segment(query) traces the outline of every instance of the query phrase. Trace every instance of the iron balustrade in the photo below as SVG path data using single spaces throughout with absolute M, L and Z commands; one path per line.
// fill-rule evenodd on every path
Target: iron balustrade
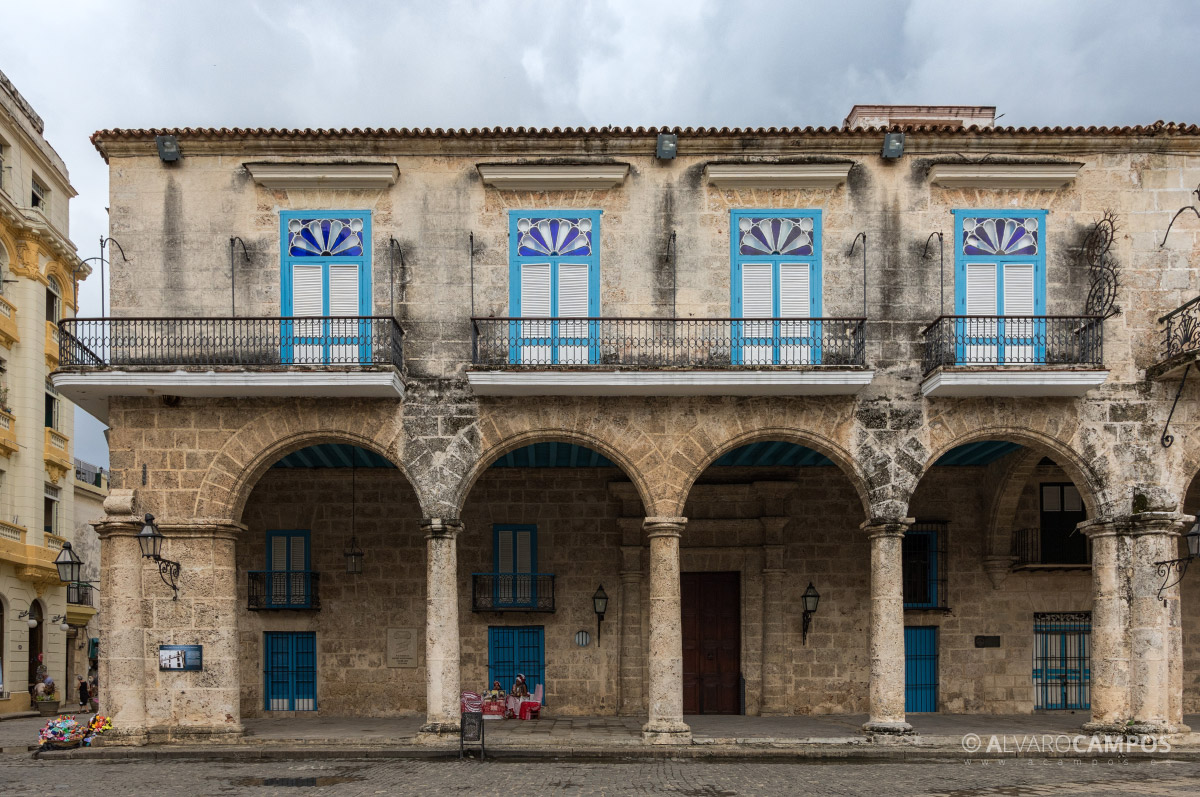
M 717 318 L 547 318 L 473 318 L 472 361 L 475 365 L 497 368 L 524 367 L 540 368 L 555 367 L 707 368 L 789 366 L 865 367 L 865 318 L 773 318 L 751 319 Z
M 250 571 L 248 575 L 248 610 L 297 609 L 320 610 L 319 588 L 319 573 L 314 571 Z
M 288 368 L 295 367 L 402 366 L 402 331 L 396 319 L 388 316 L 339 316 L 327 317 L 150 318 L 115 318 L 65 319 L 60 322 L 60 369 L 219 367 Z
M 922 330 L 924 341 L 924 374 L 943 366 L 1072 365 L 1101 366 L 1103 361 L 1103 318 L 1096 316 L 941 316 Z
M 93 607 L 93 589 L 90 584 L 82 583 L 71 583 L 67 585 L 67 603 L 71 605 Z
M 1200 349 L 1200 297 L 1197 297 L 1157 320 L 1161 324 L 1165 324 L 1165 353 L 1164 360 Z
M 555 612 L 554 584 L 556 575 L 541 573 L 472 573 L 472 611 L 492 611 Z
M 1013 532 L 1011 547 L 1014 567 L 1070 565 L 1088 565 L 1090 561 L 1090 544 L 1080 545 L 1070 545 L 1071 538 L 1082 533 L 1076 530 L 1066 537 L 1048 532 L 1039 527 L 1019 529 Z

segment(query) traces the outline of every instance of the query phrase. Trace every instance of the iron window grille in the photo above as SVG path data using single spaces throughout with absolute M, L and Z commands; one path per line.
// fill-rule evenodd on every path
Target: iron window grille
M 946 551 L 947 523 L 943 521 L 921 521 L 913 524 L 905 533 L 902 544 L 903 595 L 905 608 L 934 609 L 947 609 L 946 568 Z
M 91 584 L 81 583 L 72 583 L 67 585 L 67 604 L 92 607 L 93 605 L 93 593 Z
M 1033 681 L 1035 697 L 1035 710 L 1090 710 L 1091 612 L 1034 613 Z

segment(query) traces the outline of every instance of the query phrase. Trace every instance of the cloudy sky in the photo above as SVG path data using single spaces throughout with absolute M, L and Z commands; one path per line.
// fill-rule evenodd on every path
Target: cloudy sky
M 78 194 L 72 205 L 71 235 L 84 257 L 98 254 L 96 241 L 106 228 L 107 181 L 104 164 L 86 139 L 96 128 L 157 126 L 404 127 L 619 125 L 838 125 L 854 103 L 995 104 L 1005 125 L 1150 123 L 1158 119 L 1200 122 L 1200 3 L 1147 0 L 944 2 L 940 0 L 743 2 L 713 0 L 391 1 L 164 0 L 0 0 L 5 34 L 0 66 L 46 121 L 46 137 L 65 159 Z M 98 425 L 77 431 L 77 456 L 99 464 L 107 461 Z M 98 275 L 83 288 L 81 316 L 100 313 Z

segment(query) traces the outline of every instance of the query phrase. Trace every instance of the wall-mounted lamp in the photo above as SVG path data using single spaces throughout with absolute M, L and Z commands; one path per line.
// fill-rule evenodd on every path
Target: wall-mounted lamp
M 1200 557 L 1200 521 L 1198 520 L 1184 537 L 1188 556 L 1176 559 L 1154 562 L 1157 574 L 1163 578 L 1163 583 L 1158 592 L 1158 597 L 1166 606 L 1166 601 L 1163 597 L 1163 592 L 1170 587 L 1175 585 L 1182 581 L 1189 565 L 1195 558 Z M 1174 581 L 1170 581 L 1173 571 L 1176 575 Z
M 656 158 L 661 159 L 674 159 L 677 153 L 678 139 L 678 135 L 673 133 L 661 133 L 657 135 L 656 150 Z
M 65 632 L 70 630 L 70 626 L 67 621 L 66 615 L 55 615 L 50 622 L 59 623 L 60 630 Z
M 601 584 L 592 597 L 595 612 L 597 616 L 597 647 L 600 647 L 600 642 L 601 632 L 600 634 L 601 624 L 605 615 L 609 598 L 604 590 Z
M 39 620 L 31 616 L 31 610 L 26 610 L 19 612 L 18 619 L 30 618 L 27 621 L 28 628 L 32 630 L 37 628 L 39 624 Z
M 160 577 L 166 585 L 173 589 L 174 593 L 173 600 L 177 600 L 178 596 L 177 580 L 179 576 L 181 567 L 180 563 L 162 558 L 160 554 L 162 542 L 164 537 L 159 530 L 152 514 L 145 514 L 143 529 L 137 536 L 143 557 L 150 559 L 158 564 Z
M 54 562 L 59 574 L 60 582 L 72 584 L 80 583 L 82 566 L 82 561 L 73 550 L 70 541 L 64 541 L 61 552 L 56 558 Z
M 181 154 L 178 142 L 176 136 L 172 135 L 158 135 L 155 139 L 159 158 L 164 162 L 174 162 L 180 160 Z
M 898 159 L 904 154 L 905 134 L 901 132 L 894 132 L 885 134 L 881 155 L 885 159 Z
M 811 581 L 806 590 L 802 596 L 802 644 L 806 644 L 807 634 L 809 630 L 812 615 L 816 613 L 818 607 L 820 596 Z

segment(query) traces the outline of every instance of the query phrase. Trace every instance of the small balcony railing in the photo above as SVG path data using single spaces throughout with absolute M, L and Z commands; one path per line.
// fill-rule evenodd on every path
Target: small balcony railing
M 1200 350 L 1200 295 L 1157 320 L 1165 326 L 1164 355 L 1162 360 L 1169 360 L 1175 357 Z
M 320 609 L 319 588 L 319 573 L 314 571 L 250 571 L 248 575 L 248 610 L 316 610 Z
M 485 611 L 555 612 L 554 588 L 555 574 L 527 573 L 473 573 L 472 578 L 472 611 Z
M 66 319 L 60 322 L 60 368 L 99 369 L 217 367 L 279 369 L 402 366 L 402 331 L 395 318 L 383 316 L 340 316 L 336 317 L 302 317 Z
M 93 589 L 91 585 L 82 583 L 73 583 L 67 585 L 67 603 L 72 605 L 81 606 L 93 607 Z
M 711 318 L 504 318 L 473 318 L 473 364 L 493 368 L 614 367 L 645 368 L 754 368 L 778 366 L 865 367 L 865 318 L 775 318 L 753 319 Z
M 1018 529 L 1013 533 L 1011 555 L 1013 559 L 1013 567 L 1020 568 L 1039 566 L 1052 568 L 1056 566 L 1074 567 L 1087 566 L 1090 561 L 1089 544 L 1078 530 L 1066 535 L 1047 535 L 1040 527 Z
M 1103 361 L 1103 333 L 1102 318 L 1089 316 L 941 316 L 922 331 L 925 343 L 923 364 L 926 375 L 941 366 L 1050 366 L 1071 365 L 1100 367 Z

